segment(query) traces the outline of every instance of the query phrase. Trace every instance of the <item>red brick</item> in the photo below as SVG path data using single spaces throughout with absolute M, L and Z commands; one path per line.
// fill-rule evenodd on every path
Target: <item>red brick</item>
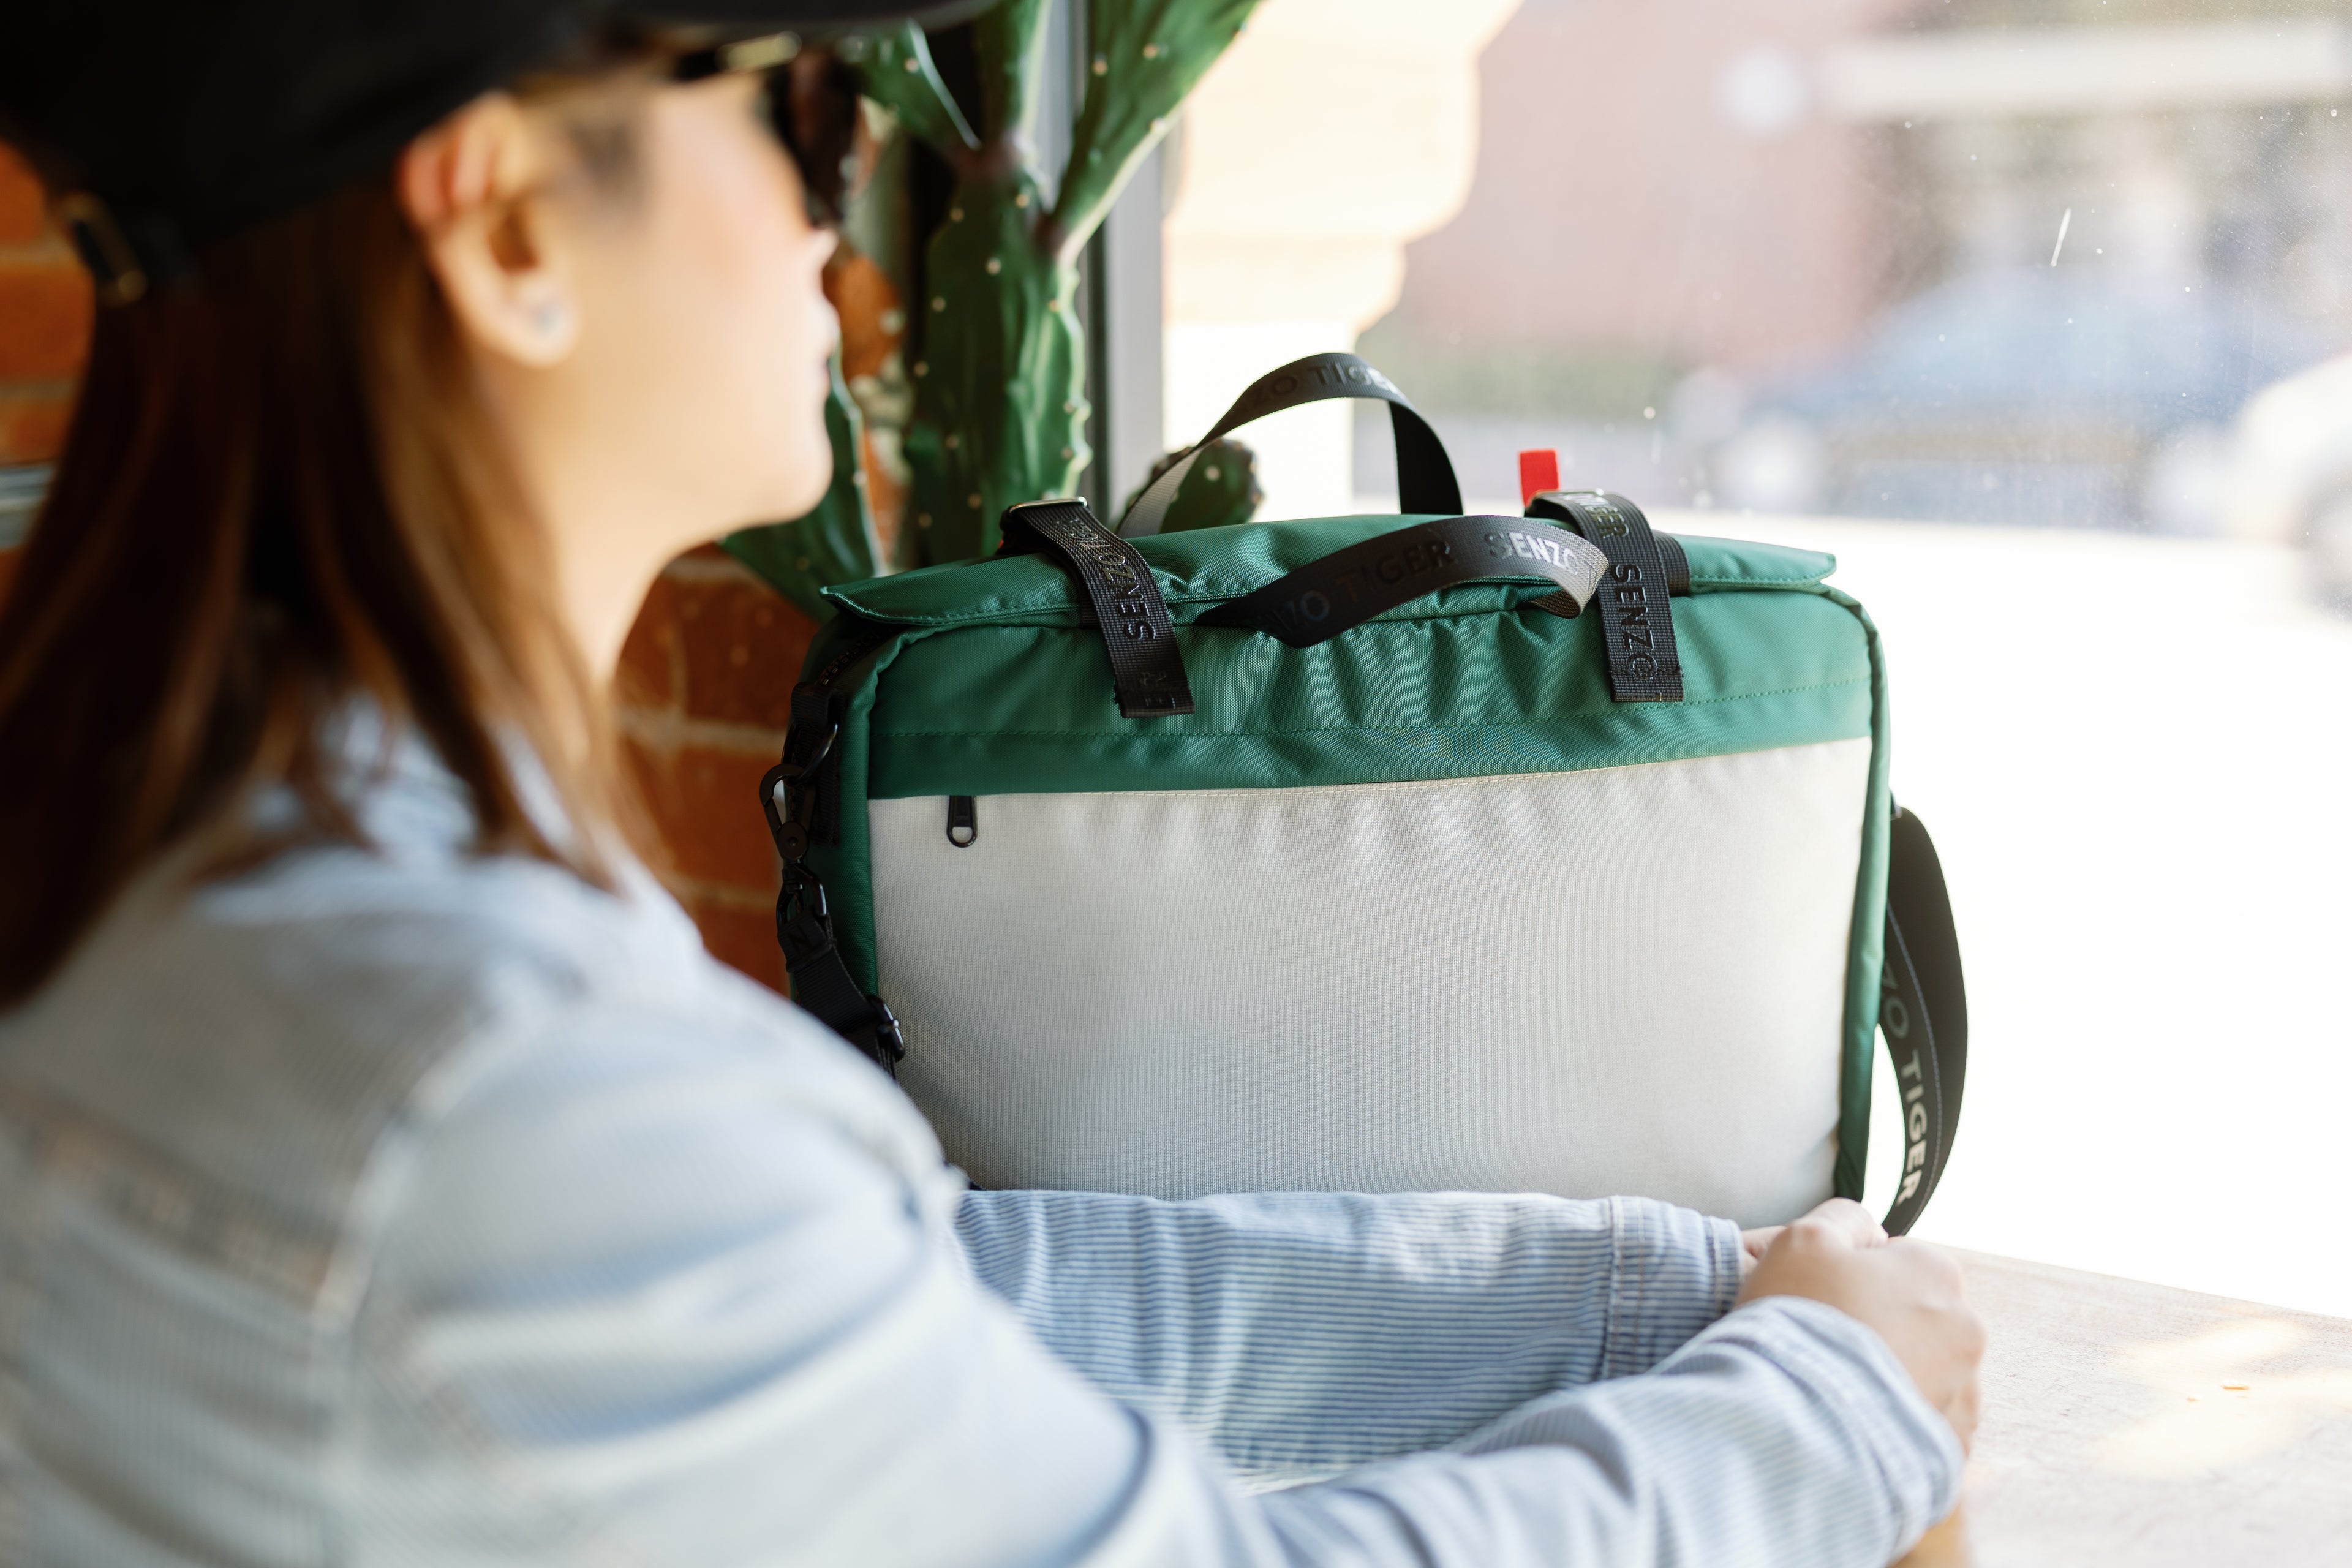
M 14 150 L 0 144 L 0 245 L 32 244 L 42 237 L 46 226 L 46 202 L 44 190 L 27 164 Z
M 730 558 L 708 549 L 689 552 L 695 567 L 666 574 L 650 593 L 627 640 L 615 679 L 614 697 L 637 740 L 625 743 L 627 760 L 673 875 L 707 887 L 732 889 L 755 901 L 772 898 L 776 875 L 773 852 L 757 801 L 757 783 L 781 746 L 791 694 L 814 626 L 789 604 L 754 582 L 701 569 L 702 562 L 724 566 Z M 744 747 L 670 744 L 676 721 L 687 718 L 756 728 Z
M 686 746 L 667 754 L 633 747 L 641 775 L 648 778 L 643 795 L 668 851 L 671 870 L 697 881 L 735 888 L 751 895 L 770 894 L 776 885 L 776 858 L 758 801 L 758 782 L 773 760 L 772 756 L 736 752 L 701 746 Z
M 676 585 L 665 578 L 656 580 L 625 643 L 615 672 L 614 700 L 625 706 L 661 710 L 677 708 L 682 696 L 683 669 L 680 658 Z
M 53 378 L 71 375 L 82 366 L 90 331 L 93 305 L 89 277 L 76 262 L 64 258 L 0 264 L 0 378 Z
M 813 622 L 790 603 L 761 584 L 747 581 L 697 579 L 674 582 L 685 668 L 684 712 L 691 718 L 780 729 L 789 724 L 791 694 L 815 629 Z
M 51 461 L 62 451 L 73 407 L 72 398 L 62 395 L 0 395 L 0 464 L 27 464 Z
M 789 991 L 782 956 L 776 940 L 772 911 L 718 905 L 704 900 L 689 898 L 685 905 L 699 929 L 707 949 L 719 960 L 782 994 Z

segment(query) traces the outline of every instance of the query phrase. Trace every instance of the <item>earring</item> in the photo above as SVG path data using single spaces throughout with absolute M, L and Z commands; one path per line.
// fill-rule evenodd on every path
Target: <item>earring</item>
M 538 302 L 532 309 L 532 324 L 538 335 L 543 339 L 552 339 L 560 336 L 570 327 L 571 318 L 567 308 L 561 300 L 548 300 Z

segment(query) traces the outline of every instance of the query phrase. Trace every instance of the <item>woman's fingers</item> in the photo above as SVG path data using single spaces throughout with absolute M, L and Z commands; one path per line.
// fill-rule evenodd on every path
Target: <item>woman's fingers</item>
M 1877 1219 L 1860 1203 L 1845 1198 L 1832 1198 L 1808 1211 L 1800 1223 L 1814 1222 L 1834 1227 L 1856 1247 L 1880 1246 L 1889 1238 Z
M 1766 1254 L 1771 1245 L 1785 1230 L 1786 1226 L 1778 1226 L 1742 1231 L 1741 1275 L 1744 1279 Z
M 1838 1244 L 1866 1247 L 1884 1244 L 1889 1237 L 1867 1209 L 1849 1199 L 1833 1198 L 1815 1206 L 1792 1224 L 1818 1227 L 1819 1239 L 1830 1239 Z M 1775 1243 L 1793 1226 L 1777 1226 L 1742 1231 L 1741 1276 L 1747 1278 Z

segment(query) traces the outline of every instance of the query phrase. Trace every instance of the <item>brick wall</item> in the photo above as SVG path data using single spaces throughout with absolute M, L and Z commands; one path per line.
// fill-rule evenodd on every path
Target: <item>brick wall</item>
M 626 645 L 615 693 L 625 748 L 667 852 L 660 870 L 695 918 L 714 954 L 781 990 L 783 978 L 771 923 L 778 871 L 756 799 L 756 780 L 779 753 L 791 691 L 814 628 L 806 617 L 714 549 L 673 563 L 653 590 Z M 41 189 L 19 159 L 0 146 L 0 466 L 50 462 L 61 445 L 90 327 L 92 300 L 87 276 L 47 224 Z M 20 552 L 0 543 L 0 596 L 7 592 Z
M 780 754 L 792 692 L 814 627 L 806 616 L 715 548 L 704 548 L 674 562 L 657 581 L 625 647 L 614 693 L 625 745 L 669 862 L 657 868 L 696 921 L 712 953 L 780 990 L 784 979 L 772 924 L 779 868 L 758 802 L 757 781 Z

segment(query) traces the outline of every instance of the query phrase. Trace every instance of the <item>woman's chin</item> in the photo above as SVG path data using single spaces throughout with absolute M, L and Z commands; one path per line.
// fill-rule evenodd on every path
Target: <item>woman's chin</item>
M 797 465 L 793 476 L 770 488 L 771 505 L 764 511 L 762 521 L 793 521 L 807 515 L 824 500 L 831 486 L 833 464 L 829 442 L 805 464 Z

